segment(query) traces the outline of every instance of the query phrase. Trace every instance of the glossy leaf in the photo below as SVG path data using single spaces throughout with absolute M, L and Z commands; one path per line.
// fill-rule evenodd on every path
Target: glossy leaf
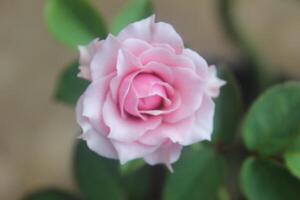
M 213 141 L 219 143 L 219 142 L 227 144 L 233 142 L 234 137 L 237 131 L 237 127 L 239 126 L 239 121 L 241 120 L 242 110 L 242 103 L 240 91 L 237 82 L 235 78 L 228 68 L 224 67 L 220 67 L 218 70 L 218 77 L 219 77 L 227 82 L 221 89 L 220 96 L 215 100 L 216 106 L 215 112 L 214 123 Z
M 21 199 L 26 200 L 79 200 L 79 198 L 73 195 L 68 192 L 58 189 L 45 189 L 43 190 L 37 191 L 30 194 L 23 198 Z
M 284 157 L 286 165 L 292 174 L 299 178 L 300 178 L 300 134 L 299 134 L 295 141 L 291 145 L 287 150 L 284 155 Z
M 248 200 L 281 200 L 285 199 L 290 200 L 298 200 L 300 196 L 300 181 L 296 178 L 289 174 L 287 170 L 276 164 L 270 161 L 266 161 L 260 160 L 253 158 L 248 158 L 244 163 L 242 167 L 241 174 L 241 181 L 243 193 L 244 193 Z
M 299 133 L 300 123 L 299 124 L 300 114 L 299 110 L 300 104 L 300 82 L 291 82 L 276 86 L 264 93 L 254 104 L 251 108 L 245 120 L 243 128 L 243 139 L 248 149 L 252 151 L 256 151 L 262 155 L 267 156 L 282 153 L 290 144 Z
M 90 4 L 88 0 L 46 0 L 46 6 L 44 15 L 47 28 L 53 35 L 56 38 L 61 42 L 71 47 L 76 47 L 79 45 L 84 45 L 94 39 L 98 37 L 105 38 L 107 34 L 106 28 L 102 18 L 98 14 Z
M 80 96 L 82 94 L 89 83 L 88 81 L 82 79 L 77 77 L 78 71 L 79 73 L 78 66 L 78 62 L 73 62 L 62 72 L 58 80 L 56 89 L 55 94 L 55 98 L 60 101 L 67 104 L 72 106 L 76 104 L 76 102 Z
M 213 200 L 217 198 L 219 190 L 223 181 L 224 160 L 221 156 L 216 154 L 208 145 L 204 145 L 203 147 L 198 150 L 191 148 L 185 151 L 181 157 L 181 159 L 174 164 L 174 173 L 169 175 L 166 181 L 163 197 L 164 200 L 180 200 L 184 199 L 195 200 L 202 199 L 209 200 Z
M 106 159 L 98 155 L 97 155 L 88 148 L 85 141 L 80 141 L 77 145 L 75 151 L 74 165 L 75 175 L 76 180 L 79 187 L 84 197 L 88 200 L 98 200 L 102 199 L 109 200 L 121 200 L 125 199 L 125 195 L 122 190 L 121 183 L 121 179 L 118 166 L 119 164 L 116 160 Z
M 122 8 L 119 13 L 113 20 L 111 25 L 110 30 L 113 34 L 118 34 L 120 30 L 121 30 L 130 23 L 143 19 L 153 14 L 152 3 L 151 5 L 151 0 L 130 0 L 129 3 Z

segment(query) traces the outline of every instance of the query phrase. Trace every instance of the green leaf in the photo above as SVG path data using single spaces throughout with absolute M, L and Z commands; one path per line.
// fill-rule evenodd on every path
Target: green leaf
M 53 35 L 56 39 L 65 44 L 71 47 L 76 47 L 79 45 L 84 45 L 94 39 L 98 37 L 102 38 L 106 37 L 107 33 L 105 25 L 102 18 L 98 14 L 89 3 L 87 0 L 47 0 L 44 15 L 45 20 L 47 28 Z
M 190 148 L 186 151 L 185 151 L 181 157 L 181 160 L 177 161 L 174 165 L 174 173 L 169 175 L 166 181 L 165 188 L 163 194 L 163 200 L 180 200 L 184 199 L 193 200 L 203 199 L 208 200 L 214 200 L 217 198 L 218 192 L 220 188 L 223 181 L 224 161 L 222 157 L 214 152 L 208 145 L 204 145 L 203 147 L 196 151 L 195 148 Z
M 76 180 L 81 191 L 86 199 L 91 200 L 98 200 L 102 199 L 107 200 L 125 200 L 125 195 L 122 190 L 121 185 L 121 179 L 118 166 L 119 165 L 116 160 L 106 159 L 96 154 L 90 150 L 87 146 L 85 141 L 80 141 L 77 145 L 75 151 L 74 165 L 75 175 Z
M 300 181 L 294 177 L 289 174 L 288 171 L 281 167 L 270 161 L 266 161 L 260 160 L 253 158 L 248 158 L 244 163 L 242 167 L 241 174 L 241 183 L 243 192 L 247 198 L 249 200 L 299 200 L 300 194 Z
M 144 200 L 149 199 L 150 186 L 151 176 L 150 170 L 150 166 L 143 165 L 136 169 L 134 170 L 129 173 L 123 174 L 122 179 L 122 184 L 125 190 L 127 195 L 127 199 L 132 200 Z
M 284 155 L 285 162 L 287 167 L 293 175 L 294 175 L 299 178 L 300 178 L 300 133 L 297 138 L 293 143 L 287 150 Z
M 124 175 L 128 174 L 133 173 L 137 170 L 144 166 L 145 164 L 144 160 L 142 159 L 138 159 L 130 161 L 129 162 L 125 164 L 120 166 L 121 167 L 120 171 L 121 169 L 121 174 L 125 174 Z
M 68 192 L 58 189 L 43 189 L 45 190 L 40 190 L 32 193 L 21 199 L 26 200 L 79 200 L 79 198 L 74 196 Z
M 299 124 L 300 114 L 299 110 L 300 104 L 300 82 L 290 82 L 276 86 L 270 89 L 261 96 L 254 104 L 251 108 L 245 120 L 243 128 L 243 139 L 248 149 L 252 151 L 258 151 L 261 155 L 268 156 L 282 153 L 297 136 L 299 134 L 300 122 Z
M 68 65 L 66 69 L 62 72 L 58 80 L 56 89 L 55 94 L 55 98 L 60 101 L 69 105 L 75 106 L 76 102 L 80 96 L 84 91 L 89 83 L 88 81 L 78 78 L 77 75 L 79 71 L 78 68 L 78 62 L 74 62 Z
M 151 0 L 130 0 L 130 2 L 126 5 L 124 7 L 119 13 L 113 20 L 111 24 L 110 31 L 114 34 L 118 34 L 120 30 L 121 30 L 130 23 L 143 19 L 153 14 L 153 10 L 151 2 Z
M 241 119 L 242 111 L 242 103 L 240 91 L 236 80 L 232 73 L 225 67 L 219 67 L 218 70 L 218 77 L 219 77 L 227 82 L 221 89 L 220 96 L 215 100 L 216 106 L 214 122 L 213 142 L 219 142 L 227 144 L 233 142 L 234 137 L 236 132 L 237 132 L 237 128 Z

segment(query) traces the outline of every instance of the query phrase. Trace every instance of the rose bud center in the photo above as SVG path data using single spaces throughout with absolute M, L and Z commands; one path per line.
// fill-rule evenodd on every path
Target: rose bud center
M 163 103 L 163 99 L 162 96 L 166 96 L 166 92 L 164 86 L 161 85 L 162 81 L 161 79 L 156 76 L 152 74 L 139 74 L 134 80 L 132 85 L 138 97 L 138 109 L 141 110 L 150 110 L 159 109 Z

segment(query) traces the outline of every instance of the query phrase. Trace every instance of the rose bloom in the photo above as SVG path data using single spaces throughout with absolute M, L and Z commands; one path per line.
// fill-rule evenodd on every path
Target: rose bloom
M 217 78 L 215 66 L 208 66 L 207 62 L 197 53 L 191 49 L 185 48 L 181 37 L 170 24 L 154 21 L 154 15 L 146 19 L 130 24 L 116 36 L 110 35 L 104 40 L 95 40 L 86 46 L 80 46 L 80 70 L 79 77 L 89 80 L 90 84 L 78 101 L 76 109 L 77 121 L 83 131 L 81 138 L 85 140 L 89 148 L 98 154 L 108 158 L 119 159 L 122 164 L 134 159 L 143 158 L 148 164 L 153 165 L 163 163 L 172 171 L 171 164 L 178 160 L 183 146 L 189 145 L 204 140 L 210 140 L 213 128 L 213 119 L 215 106 L 212 98 L 219 96 L 219 89 L 225 82 Z

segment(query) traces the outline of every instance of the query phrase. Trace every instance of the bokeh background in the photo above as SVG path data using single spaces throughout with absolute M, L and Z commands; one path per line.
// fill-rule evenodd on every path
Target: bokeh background
M 75 123 L 74 112 L 71 108 L 54 101 L 52 97 L 58 75 L 65 65 L 74 59 L 79 54 L 60 45 L 48 34 L 43 22 L 43 9 L 45 1 L 31 0 L 0 0 L 0 112 L 0 200 L 17 200 L 24 194 L 38 188 L 50 186 L 57 186 L 70 190 L 76 190 L 72 180 L 71 161 L 71 155 L 74 141 L 79 130 Z M 300 78 L 300 2 L 296 0 L 236 0 L 235 15 L 241 27 L 263 56 L 272 66 L 271 70 L 297 79 Z M 219 60 L 230 61 L 236 60 L 239 55 L 238 49 L 227 37 L 221 25 L 216 6 L 217 0 L 153 0 L 157 19 L 173 24 L 186 43 L 205 57 L 213 57 Z M 109 22 L 126 0 L 92 0 L 93 5 L 101 12 L 105 19 Z

